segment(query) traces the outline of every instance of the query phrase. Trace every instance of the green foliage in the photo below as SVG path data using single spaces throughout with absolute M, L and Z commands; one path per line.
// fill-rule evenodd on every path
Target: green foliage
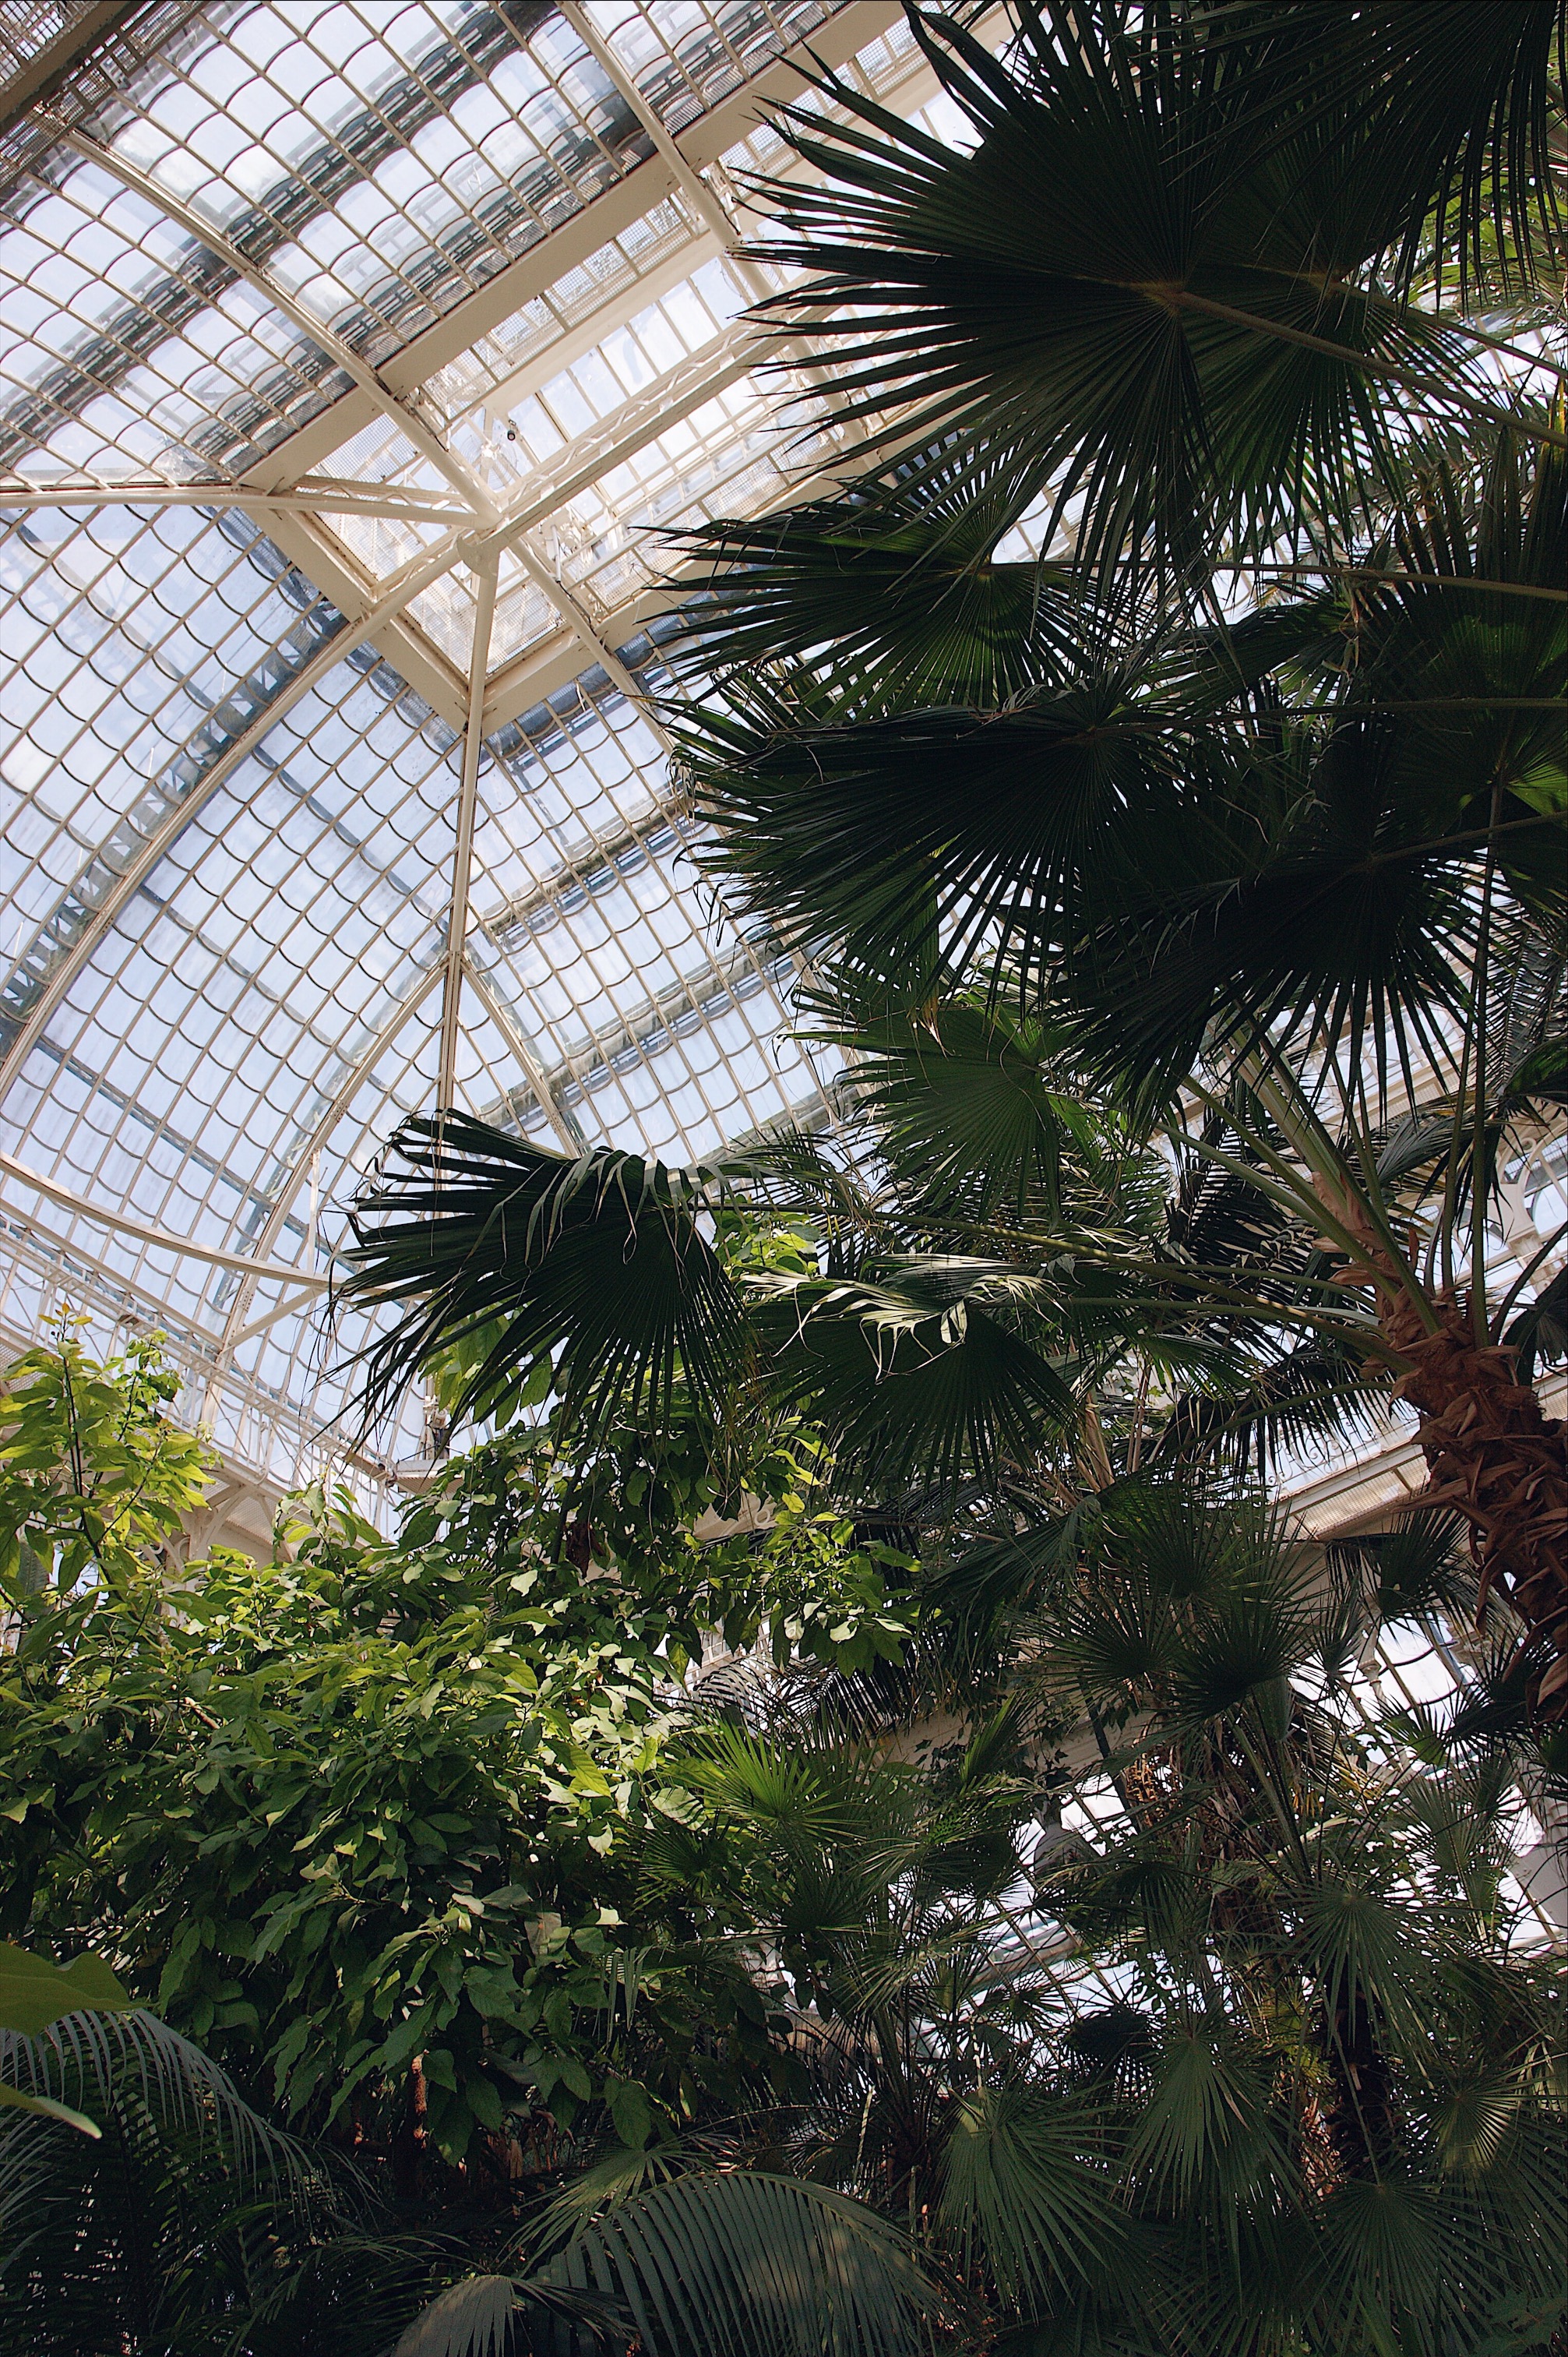
M 849 2357 L 903 2357 L 924 2339 L 920 2324 L 937 2308 L 930 2287 L 895 2228 L 829 2189 L 768 2172 L 737 2171 L 677 2179 L 619 2206 L 575 2237 L 556 2266 L 571 2284 L 613 2291 L 631 2314 L 648 2357 L 725 2357 L 743 2347 L 763 2357 L 816 2357 L 826 2350 Z
M 68 2013 L 39 2036 L 4 2039 L 3 2069 L 53 2115 L 9 2121 L 0 2131 L 0 2341 L 21 2357 L 145 2357 L 168 2350 L 185 2357 L 217 2357 L 232 2346 L 236 2321 L 318 2235 L 350 2221 L 353 2193 L 243 2101 L 225 2073 L 198 2050 L 145 2011 Z M 57 2124 L 80 2118 L 76 2106 L 88 2106 L 102 2135 L 91 2144 Z
M 913 1623 L 910 1562 L 832 1505 L 833 1458 L 802 1426 L 776 1426 L 751 1465 L 772 1523 L 697 1542 L 693 1519 L 714 1496 L 699 1432 L 620 1433 L 585 1462 L 544 1424 L 516 1425 L 454 1463 L 388 1542 L 338 1500 L 299 1501 L 269 1567 L 233 1557 L 81 1589 L 43 1645 L 14 1658 L 4 1692 L 6 1787 L 39 1795 L 7 1821 L 6 1895 L 30 1894 L 31 1937 L 97 1945 L 263 2098 L 380 2176 L 381 2192 L 270 2129 L 220 2067 L 147 2016 L 74 2014 L 10 2053 L 8 2083 L 102 2117 L 107 2154 L 35 2117 L 0 2135 L 0 2184 L 46 2222 L 0 2279 L 36 2350 L 217 2351 L 220 2322 L 252 2357 L 302 2357 L 323 2318 L 346 2352 L 472 2348 L 502 2329 L 540 2351 L 799 2349 L 1071 2345 L 1088 2357 L 1166 2357 L 1192 2333 L 1280 2357 L 1333 2357 L 1348 2345 L 1483 2347 L 1513 2310 L 1547 2313 L 1563 2177 L 1558 2020 L 1549 1974 L 1519 1950 L 1507 1877 L 1517 1804 L 1504 1752 L 1431 1733 L 1432 1770 L 1360 1720 L 1344 1684 L 1369 1622 L 1464 1593 L 1444 1544 L 1417 1531 L 1337 1553 L 1327 1580 L 1261 1503 L 1128 1476 L 1066 1513 L 1030 1573 L 993 1598 L 1006 1695 L 944 1744 L 860 1733 L 834 1693 L 884 1663 Z M 728 1609 L 754 1661 L 679 1711 L 668 1680 L 682 1634 Z M 1122 1797 L 1094 1838 L 1058 1836 L 1073 1783 L 1057 1745 L 1088 1702 L 1110 1749 L 1083 1776 Z M 787 1278 L 799 1240 L 767 1225 L 725 1245 Z M 39 2307 L 40 2269 L 70 2287 Z
M 529 1495 L 527 1458 L 499 1447 L 468 1462 L 442 1498 L 421 1502 L 401 1544 L 382 1542 L 343 1501 L 307 1500 L 285 1529 L 286 1556 L 261 1571 L 233 1557 L 194 1567 L 166 1601 L 104 1589 L 79 1607 L 71 1635 L 18 1663 L 5 1684 L 7 1788 L 29 1793 L 10 1853 L 13 1904 L 30 1887 L 33 1919 L 57 1935 L 108 1917 L 123 1968 L 179 2027 L 265 2069 L 287 2115 L 320 2124 L 360 2107 L 408 2106 L 411 2066 L 419 2056 L 426 2134 L 452 2159 L 517 2111 L 542 2105 L 564 2126 L 605 2094 L 607 1975 L 660 1736 L 662 1624 L 529 1544 L 553 1502 Z M 652 1969 L 640 1987 L 650 2044 L 663 2050 L 663 2097 L 679 2110 L 695 2022 L 695 1991 L 674 1996 Z M 706 1991 L 709 2019 L 723 2018 L 726 1998 Z
M 11 1945 L 0 1945 L 0 2029 L 32 2037 L 65 2014 L 86 2007 L 126 2009 L 132 2002 L 111 1970 L 91 1954 L 80 1956 L 64 1969 Z
M 778 2075 L 763 2001 L 725 1948 L 692 1947 L 689 1912 L 647 1907 L 640 1859 L 668 1801 L 658 1767 L 680 1669 L 700 1653 L 703 1629 L 847 1671 L 898 1657 L 912 1624 L 888 1590 L 908 1581 L 908 1562 L 826 1505 L 822 1446 L 800 1428 L 757 1451 L 741 1527 L 698 1538 L 715 1485 L 700 1429 L 678 1425 L 662 1445 L 621 1432 L 588 1460 L 564 1449 L 554 1423 L 513 1426 L 451 1464 L 388 1541 L 341 1494 L 293 1501 L 268 1566 L 221 1554 L 173 1573 L 130 1549 L 60 1601 L 19 1593 L 22 1634 L 0 1684 L 6 1920 L 62 1944 L 105 1944 L 130 1984 L 301 2124 L 415 2156 L 427 2147 L 451 2162 L 519 2140 L 547 2174 L 564 2136 L 607 2132 L 632 2147 Z M 164 1392 L 152 1353 L 99 1371 L 77 1354 L 52 1369 L 35 1353 L 26 1406 L 61 1398 L 66 1379 L 96 1406 L 94 1425 L 38 1424 L 25 1475 L 27 1511 L 62 1494 L 50 1437 L 90 1496 L 120 1467 L 123 1426 Z M 144 1453 L 161 1465 L 177 1437 L 147 1409 Z
M 212 1458 L 200 1437 L 176 1426 L 166 1413 L 179 1388 L 156 1335 L 134 1338 L 123 1357 L 100 1364 L 91 1360 L 66 1321 L 56 1348 L 38 1347 L 12 1364 L 0 1405 L 0 1589 L 14 1599 L 50 1595 L 65 1600 L 86 1577 L 122 1587 L 134 1585 L 181 1529 L 182 1520 L 202 1499 Z
M 698 1225 L 708 1173 L 673 1173 L 620 1152 L 569 1158 L 533 1147 L 468 1116 L 449 1114 L 404 1125 L 358 1212 L 349 1294 L 369 1302 L 416 1300 L 424 1306 L 371 1346 L 367 1358 L 366 1407 L 381 1406 L 436 1347 L 467 1343 L 502 1319 L 496 1341 L 461 1385 L 458 1412 L 514 1405 L 540 1361 L 551 1361 L 565 1420 L 585 1423 L 590 1444 L 613 1415 L 642 1412 L 656 1429 L 672 1405 L 678 1366 L 688 1401 L 712 1416 L 721 1414 L 744 1366 L 730 1282 Z M 368 1212 L 402 1214 L 370 1226 Z

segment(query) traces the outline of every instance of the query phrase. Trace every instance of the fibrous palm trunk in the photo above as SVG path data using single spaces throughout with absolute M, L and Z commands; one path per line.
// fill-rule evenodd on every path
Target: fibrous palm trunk
M 1408 1366 L 1395 1390 L 1419 1412 L 1418 1439 L 1428 1467 L 1427 1500 L 1460 1513 L 1467 1522 L 1480 1581 L 1480 1613 L 1493 1587 L 1499 1587 L 1533 1637 L 1547 1640 L 1553 1656 L 1532 1684 L 1531 1706 L 1542 1719 L 1568 1719 L 1568 1452 L 1564 1423 L 1546 1416 L 1536 1392 L 1518 1382 L 1512 1351 L 1477 1343 L 1466 1300 L 1437 1304 L 1438 1330 L 1429 1330 L 1387 1254 L 1377 1254 L 1380 1327 Z

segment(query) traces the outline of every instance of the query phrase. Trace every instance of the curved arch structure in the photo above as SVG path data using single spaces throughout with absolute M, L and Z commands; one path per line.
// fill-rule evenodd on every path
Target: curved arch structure
M 819 1078 L 788 1039 L 774 971 L 698 892 L 650 696 L 666 687 L 645 626 L 662 603 L 660 530 L 716 512 L 759 510 L 854 454 L 811 414 L 811 353 L 802 347 L 789 439 L 769 430 L 780 396 L 740 315 L 764 284 L 734 255 L 737 177 L 779 162 L 766 106 L 796 93 L 808 48 L 909 112 L 936 95 L 895 0 L 596 0 L 593 11 L 527 0 L 152 0 L 114 7 L 43 0 L 0 27 L 0 1330 L 21 1341 L 64 1307 L 164 1329 L 232 1470 L 274 1487 L 327 1466 L 339 1395 L 319 1317 L 338 1206 L 400 1115 L 440 1095 L 566 1146 L 607 1139 L 693 1158 L 816 1097 Z

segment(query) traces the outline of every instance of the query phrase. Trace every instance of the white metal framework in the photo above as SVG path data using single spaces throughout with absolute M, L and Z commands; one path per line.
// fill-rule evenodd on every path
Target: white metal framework
M 699 889 L 651 697 L 664 684 L 645 626 L 668 597 L 666 531 L 719 512 L 757 511 L 852 454 L 822 420 L 805 348 L 795 376 L 766 372 L 742 313 L 768 284 L 735 255 L 745 175 L 787 161 L 765 110 L 804 94 L 808 50 L 908 113 L 942 105 L 895 0 L 154 0 L 113 8 L 0 2 L 0 1328 L 19 1340 L 61 1306 L 164 1327 L 230 1462 L 280 1485 L 327 1463 L 318 1428 L 337 1405 L 316 1315 L 329 1266 L 330 1217 L 402 1113 L 446 1098 L 564 1146 L 611 1140 L 690 1159 L 814 1096 L 818 1077 L 790 1041 L 769 964 Z

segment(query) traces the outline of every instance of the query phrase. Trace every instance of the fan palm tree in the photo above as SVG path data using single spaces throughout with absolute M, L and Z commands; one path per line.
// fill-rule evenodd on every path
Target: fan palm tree
M 1127 12 L 1067 1 L 1027 11 L 1004 62 L 947 20 L 911 20 L 973 139 L 950 149 L 829 77 L 837 116 L 796 114 L 788 135 L 822 178 L 768 189 L 788 240 L 760 251 L 797 273 L 771 310 L 811 318 L 840 352 L 839 412 L 900 452 L 836 500 L 697 536 L 714 567 L 688 617 L 695 664 L 747 663 L 682 723 L 690 779 L 716 831 L 715 864 L 798 950 L 886 977 L 914 1008 L 946 974 L 1076 1020 L 1095 1077 L 1322 1240 L 1341 1295 L 1368 1311 L 1366 1344 L 1417 1409 L 1434 1496 L 1470 1520 L 1483 1586 L 1509 1586 L 1544 1650 L 1535 1700 L 1546 1716 L 1568 1715 L 1568 1469 L 1562 1434 L 1502 1349 L 1509 1302 L 1489 1300 L 1482 1229 L 1501 1148 L 1563 1103 L 1564 701 L 1568 659 L 1568 447 L 1554 347 L 1554 183 L 1542 144 L 1562 117 L 1549 70 L 1563 15 L 1549 5 L 1488 11 L 1466 77 L 1451 8 L 1226 11 Z M 1385 1153 L 1399 1121 L 1428 1126 L 1440 1182 L 1408 1200 L 1420 1155 Z M 1330 1326 L 1321 1286 L 1289 1312 Z M 1505 304 L 1529 349 L 1493 332 Z
M 1344 13 L 1321 4 L 1129 12 L 1099 0 L 1047 0 L 1000 59 L 947 18 L 910 22 L 972 136 L 952 148 L 827 76 L 832 112 L 793 114 L 784 130 L 818 177 L 769 187 L 793 279 L 766 311 L 837 346 L 836 404 L 869 441 L 869 465 L 837 498 L 696 536 L 706 575 L 686 608 L 687 662 L 709 684 L 672 718 L 721 877 L 822 974 L 887 1185 L 848 1182 L 804 1148 L 750 1169 L 676 1174 L 612 1153 L 565 1164 L 445 1115 L 363 1200 L 356 1291 L 418 1306 L 370 1361 L 372 1401 L 452 1337 L 499 1318 L 467 1404 L 547 1354 L 574 1411 L 660 1416 L 679 1380 L 719 1429 L 760 1386 L 811 1405 L 857 1483 L 957 1491 L 1082 1450 L 1124 1370 L 1177 1440 L 1301 1426 L 1391 1388 L 1416 1406 L 1434 1497 L 1468 1518 L 1482 1578 L 1521 1608 L 1539 1714 L 1568 1716 L 1568 1461 L 1530 1374 L 1554 1330 L 1552 1296 L 1490 1295 L 1483 1229 L 1500 1160 L 1563 1103 L 1564 674 L 1568 648 L 1568 443 L 1553 354 L 1561 8 L 1536 0 L 1477 13 L 1434 0 Z M 739 1291 L 703 1233 L 703 1209 L 738 1182 L 815 1211 L 825 1241 L 818 1278 Z M 1162 1132 L 1188 1176 L 1169 1223 L 1052 1187 L 1061 1151 L 1111 1125 L 1122 1167 Z

